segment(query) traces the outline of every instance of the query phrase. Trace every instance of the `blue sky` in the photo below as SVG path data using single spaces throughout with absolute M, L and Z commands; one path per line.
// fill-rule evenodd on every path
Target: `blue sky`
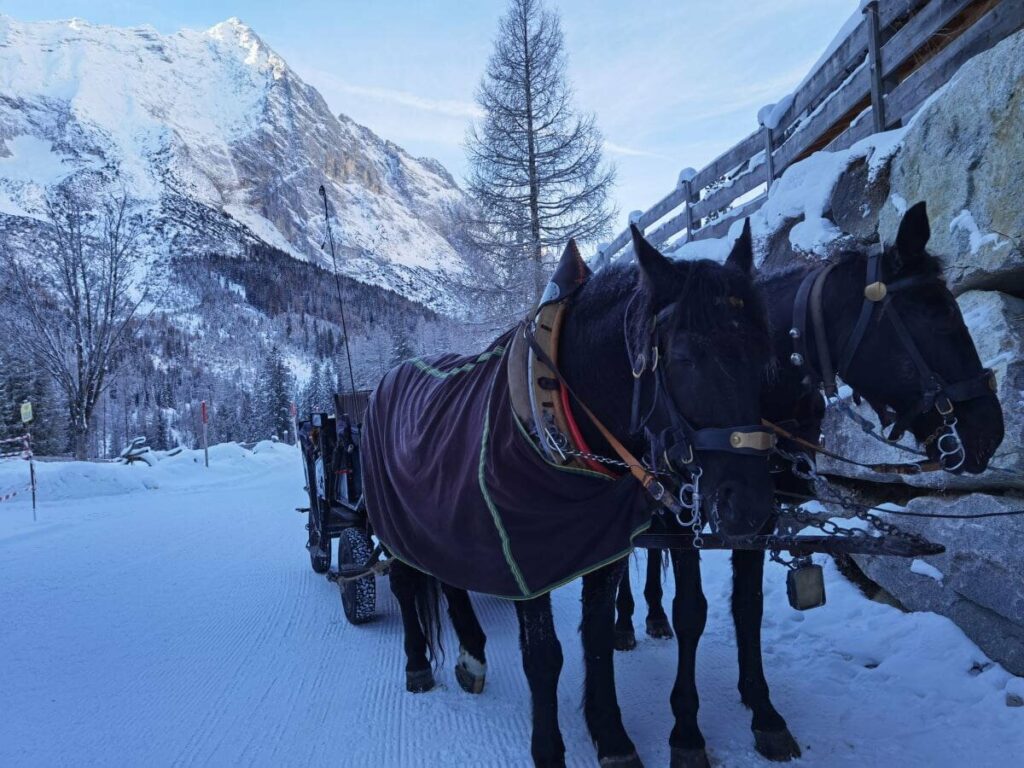
M 615 196 L 622 224 L 629 210 L 646 208 L 671 189 L 681 168 L 699 167 L 755 128 L 757 109 L 782 97 L 799 82 L 858 4 L 858 0 L 547 0 L 562 13 L 570 71 L 580 109 L 595 112 L 607 142 L 607 157 L 618 166 L 619 182 Z M 25 21 L 79 17 L 92 22 L 125 26 L 148 24 L 167 34 L 183 27 L 205 28 L 234 15 L 246 22 L 305 79 L 321 91 L 334 111 L 343 112 L 415 154 L 438 157 L 460 180 L 465 173 L 462 140 L 474 113 L 473 94 L 490 51 L 496 23 L 505 6 L 504 0 L 311 0 L 241 2 L 227 0 L 0 0 L 0 11 Z

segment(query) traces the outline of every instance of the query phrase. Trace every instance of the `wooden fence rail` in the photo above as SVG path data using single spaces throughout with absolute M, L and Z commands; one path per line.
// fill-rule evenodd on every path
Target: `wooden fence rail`
M 822 149 L 833 151 L 847 148 L 866 136 L 903 125 L 968 60 L 1024 27 L 1024 0 L 872 0 L 864 5 L 862 18 L 805 79 L 800 87 L 780 103 L 760 111 L 758 128 L 700 170 L 688 168 L 681 172 L 676 187 L 646 211 L 637 211 L 629 217 L 655 245 L 724 236 L 732 222 L 757 210 L 768 197 L 773 182 L 791 165 Z M 601 246 L 591 262 L 595 269 L 631 255 L 628 227 L 609 243 Z

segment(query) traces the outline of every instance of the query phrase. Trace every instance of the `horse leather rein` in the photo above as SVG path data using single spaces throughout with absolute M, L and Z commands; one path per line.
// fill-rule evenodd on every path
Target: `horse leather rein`
M 898 441 L 917 417 L 935 408 L 962 450 L 954 416 L 955 404 L 984 396 L 995 390 L 995 378 L 991 369 L 983 369 L 978 375 L 949 384 L 928 365 L 891 299 L 898 291 L 935 279 L 927 276 L 907 277 L 887 284 L 881 280 L 881 250 L 868 255 L 863 303 L 855 325 L 844 345 L 838 366 L 833 367 L 826 332 L 822 295 L 825 283 L 835 264 L 820 267 L 809 272 L 800 284 L 794 304 L 792 325 L 789 334 L 795 346 L 789 362 L 798 367 L 806 369 L 812 382 L 816 378 L 827 400 L 838 397 L 837 375 L 845 378 L 876 312 L 889 317 L 897 337 L 917 369 L 923 392 L 914 406 L 898 415 L 886 439 L 891 442 Z M 866 464 L 843 457 L 814 444 L 791 435 L 783 435 L 788 439 L 842 461 L 888 473 L 910 474 L 948 469 L 943 460 L 902 464 Z M 808 314 L 812 323 L 819 370 L 812 366 L 806 343 Z M 780 434 L 785 431 L 774 425 L 773 429 Z
M 694 428 L 678 410 L 673 400 L 668 410 L 673 423 L 671 430 L 682 436 L 664 453 L 670 469 L 678 460 L 691 472 L 699 469 L 696 464 L 696 453 L 707 451 L 718 451 L 768 456 L 774 449 L 776 439 L 772 431 L 759 425 L 728 428 Z M 532 331 L 531 323 L 526 321 L 524 335 L 534 353 L 554 374 L 626 466 L 634 477 L 654 500 L 667 508 L 678 517 L 690 509 L 665 488 L 664 484 L 633 455 L 574 391 L 556 364 L 536 340 Z M 658 370 L 657 352 L 652 350 L 653 370 Z M 688 447 L 687 455 L 683 458 L 678 447 L 682 444 Z M 659 383 L 664 384 L 664 372 L 658 374 Z M 634 369 L 634 378 L 639 378 Z

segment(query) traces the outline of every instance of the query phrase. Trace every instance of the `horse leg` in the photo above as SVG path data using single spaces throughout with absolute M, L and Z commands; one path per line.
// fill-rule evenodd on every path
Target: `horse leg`
M 429 691 L 434 687 L 434 680 L 427 654 L 428 645 L 416 607 L 417 591 L 422 588 L 423 576 L 414 569 L 396 560 L 390 567 L 390 587 L 399 604 L 403 624 L 405 652 L 407 660 L 406 669 L 406 687 L 409 692 L 418 693 Z
M 455 671 L 458 683 L 467 693 L 477 694 L 483 692 L 486 676 L 486 659 L 484 650 L 486 637 L 480 625 L 467 591 L 446 585 L 441 585 L 448 603 L 448 612 L 460 642 L 460 649 Z
M 648 609 L 646 624 L 646 633 L 653 638 L 673 638 L 673 633 L 668 618 L 662 606 L 663 591 L 662 586 L 662 572 L 663 552 L 659 549 L 647 549 L 647 567 L 644 594 Z
M 672 620 L 678 643 L 678 661 L 677 676 L 671 695 L 671 703 L 675 721 L 670 737 L 671 756 L 670 761 L 671 768 L 709 768 L 704 739 L 697 722 L 699 699 L 696 685 L 695 670 L 697 646 L 706 624 L 707 602 L 702 590 L 699 553 L 691 549 L 672 550 L 672 566 L 675 578 L 676 592 L 672 609 Z
M 636 753 L 635 746 L 626 733 L 617 701 L 614 676 L 614 628 L 616 587 L 621 583 L 623 571 L 627 570 L 626 561 L 620 560 L 583 577 L 581 631 L 586 671 L 584 701 L 584 714 L 591 737 L 596 745 L 601 765 L 625 768 L 641 768 L 642 764 Z
M 636 640 L 633 625 L 633 616 L 635 604 L 631 588 L 629 568 L 627 559 L 618 587 L 616 602 L 617 616 L 614 627 L 614 650 L 626 651 L 636 648 Z
M 760 551 L 747 551 L 735 550 L 732 555 L 733 575 L 732 610 L 736 633 L 740 676 L 738 686 L 743 704 L 752 710 L 752 727 L 757 751 L 770 760 L 787 761 L 801 755 L 801 750 L 789 731 L 784 720 L 771 703 L 768 685 L 764 675 L 761 644 L 761 630 L 763 611 L 763 581 L 764 553 Z
M 539 768 L 559 768 L 565 765 L 565 750 L 558 724 L 557 685 L 563 661 L 562 651 L 555 632 L 552 613 L 550 595 L 546 594 L 540 597 L 515 603 L 519 627 L 520 642 L 524 669 L 531 693 L 532 703 L 532 727 L 531 752 L 535 765 Z

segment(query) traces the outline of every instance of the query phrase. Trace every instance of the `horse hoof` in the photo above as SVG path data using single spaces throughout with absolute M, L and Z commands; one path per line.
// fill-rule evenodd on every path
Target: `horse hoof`
M 710 764 L 705 749 L 701 748 L 697 749 L 688 749 L 671 747 L 670 768 L 710 768 Z
M 406 672 L 406 687 L 408 692 L 415 693 L 421 693 L 431 691 L 435 684 L 432 672 L 429 668 L 425 670 L 409 671 Z
M 643 763 L 635 752 L 628 755 L 608 756 L 604 757 L 599 760 L 599 765 L 603 768 L 643 768 Z
M 484 688 L 486 675 L 486 664 L 480 661 L 463 649 L 461 649 L 455 669 L 456 679 L 462 689 L 471 694 L 481 694 Z
M 777 731 L 766 731 L 754 730 L 755 748 L 760 754 L 769 760 L 779 762 L 785 762 L 802 756 L 801 749 L 789 731 L 784 728 Z
M 626 651 L 633 650 L 637 644 L 635 634 L 633 628 L 627 629 L 616 629 L 614 637 L 614 649 L 620 651 Z
M 658 639 L 670 639 L 674 637 L 674 634 L 668 620 L 664 615 L 659 617 L 648 617 L 646 621 L 646 631 L 648 636 Z

